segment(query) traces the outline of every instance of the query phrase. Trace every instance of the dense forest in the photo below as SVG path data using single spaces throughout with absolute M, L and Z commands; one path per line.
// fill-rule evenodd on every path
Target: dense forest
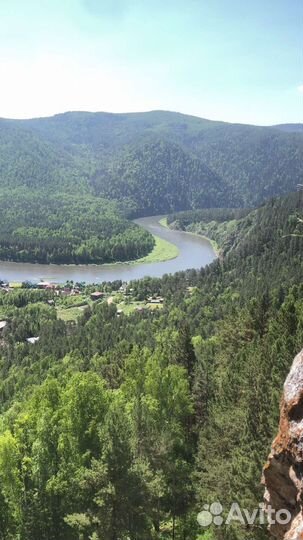
M 301 174 L 303 166 L 303 134 L 301 125 L 269 127 L 261 127 L 221 123 L 164 111 L 156 111 L 148 113 L 128 114 L 86 113 L 68 113 L 52 117 L 29 120 L 0 120 L 0 213 L 2 225 L 0 235 L 0 260 L 13 260 L 23 262 L 58 263 L 106 263 L 137 259 L 150 253 L 155 242 L 148 233 L 126 221 L 135 217 L 207 208 L 250 208 L 259 205 L 272 196 L 287 193 L 302 181 Z M 205 227 L 200 224 L 187 229 L 199 233 L 211 235 L 218 244 L 223 237 L 229 238 L 235 224 L 230 224 L 228 231 L 222 232 L 224 226 Z
M 132 206 L 133 214 L 139 215 L 214 206 L 224 207 L 250 207 L 258 205 L 271 196 L 287 193 L 302 181 L 303 151 L 302 125 L 267 127 L 262 127 L 216 122 L 166 111 L 155 111 L 147 113 L 120 114 L 98 113 L 67 113 L 48 118 L 29 120 L 0 120 L 0 187 L 26 187 L 32 191 L 86 193 L 118 199 L 128 199 Z
M 118 314 L 115 303 L 97 302 L 85 309 L 77 321 L 65 322 L 58 317 L 51 292 L 22 289 L 0 295 L 1 316 L 8 321 L 1 336 L 0 386 L 1 406 L 0 429 L 0 539 L 9 540 L 266 540 L 266 526 L 237 524 L 201 528 L 196 519 L 205 504 L 220 501 L 226 513 L 234 500 L 251 511 L 262 501 L 261 470 L 278 423 L 278 407 L 283 381 L 294 355 L 303 345 L 302 237 L 298 218 L 303 212 L 302 193 L 272 200 L 259 209 L 247 214 L 229 210 L 217 214 L 218 222 L 236 221 L 232 241 L 225 243 L 224 257 L 205 268 L 165 276 L 161 279 L 148 278 L 130 283 L 127 292 L 135 301 L 157 294 L 164 298 L 163 309 Z M 27 336 L 40 336 L 35 346 L 26 341 Z M 210 211 L 201 221 L 213 219 L 217 211 Z M 192 222 L 199 223 L 199 213 Z
M 210 170 L 200 159 L 194 158 L 177 145 L 167 142 L 159 141 L 136 145 L 129 145 L 127 149 L 110 161 L 109 165 L 104 165 L 102 169 L 98 169 L 92 179 L 92 184 L 96 192 L 105 197 L 122 201 L 126 199 L 134 202 L 136 215 L 152 215 L 185 208 L 222 206 L 228 198 L 228 192 L 221 178 Z
M 117 261 L 127 261 L 137 259 L 146 255 L 152 250 L 155 243 L 153 236 L 142 228 L 132 223 L 124 217 L 116 203 L 87 195 L 80 197 L 72 195 L 53 195 L 47 196 L 43 193 L 29 193 L 25 190 L 15 190 L 4 194 L 0 192 L 0 211 L 1 219 L 0 242 L 0 260 L 13 260 L 19 262 L 60 263 L 58 264 L 73 263 L 79 264 L 96 263 L 109 263 Z

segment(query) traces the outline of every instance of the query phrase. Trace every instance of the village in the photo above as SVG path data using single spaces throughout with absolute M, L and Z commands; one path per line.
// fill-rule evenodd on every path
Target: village
M 135 299 L 134 290 L 129 283 L 123 282 L 103 283 L 102 285 L 68 282 L 64 284 L 60 284 L 42 280 L 36 283 L 26 282 L 22 283 L 0 281 L 0 295 L 15 295 L 24 290 L 41 291 L 42 295 L 40 301 L 46 303 L 50 308 L 56 310 L 57 318 L 62 320 L 67 323 L 75 324 L 78 319 L 88 307 L 98 303 L 105 302 L 109 305 L 116 305 L 116 316 L 128 315 L 132 313 L 139 313 L 143 314 L 148 311 L 152 311 L 163 308 L 164 302 L 164 297 L 155 294 L 147 296 L 144 300 Z M 4 318 L 0 322 L 0 335 L 8 328 L 9 321 Z M 29 344 L 34 345 L 40 340 L 39 336 L 29 336 L 26 340 Z

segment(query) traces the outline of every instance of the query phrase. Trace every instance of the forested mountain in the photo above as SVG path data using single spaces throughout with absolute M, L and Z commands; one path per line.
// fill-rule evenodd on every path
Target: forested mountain
M 25 187 L 30 192 L 39 190 L 42 194 L 46 191 L 51 192 L 73 191 L 79 194 L 87 191 L 87 177 L 84 177 L 81 168 L 77 168 L 77 164 L 61 145 L 51 145 L 48 141 L 44 141 L 38 134 L 22 127 L 17 123 L 0 120 L 0 190 L 10 190 L 14 188 Z
M 133 201 L 139 213 L 160 212 L 180 209 L 215 206 L 255 206 L 271 196 L 290 192 L 302 179 L 303 157 L 303 136 L 300 125 L 293 126 L 261 127 L 215 122 L 171 112 L 154 111 L 147 113 L 119 114 L 78 112 L 61 114 L 53 117 L 30 120 L 0 120 L 0 153 L 1 157 L 0 186 L 27 186 L 33 189 L 59 189 L 65 191 L 95 193 L 117 198 L 128 197 Z M 186 183 L 190 192 L 181 204 L 179 192 L 183 193 Z
M 239 523 L 203 528 L 197 523 L 197 515 L 205 504 L 221 501 L 225 516 L 234 501 L 251 513 L 262 500 L 261 471 L 277 428 L 282 385 L 294 355 L 303 346 L 303 288 L 301 284 L 303 237 L 298 218 L 303 212 L 302 192 L 272 201 L 246 215 L 229 210 L 204 212 L 203 218 L 233 219 L 237 224 L 223 258 L 204 269 L 184 272 L 158 279 L 148 278 L 128 284 L 131 298 L 141 300 L 152 294 L 164 296 L 163 310 L 118 314 L 114 303 L 100 302 L 88 308 L 76 323 L 65 323 L 57 318 L 56 305 L 48 305 L 52 292 L 23 290 L 0 296 L 1 313 L 8 323 L 1 336 L 0 389 L 1 402 L 0 437 L 0 539 L 5 540 L 91 540 L 266 540 L 267 529 L 258 523 L 243 526 Z M 33 346 L 25 341 L 29 335 L 40 335 L 40 341 Z
M 107 167 L 97 171 L 92 179 L 92 184 L 95 191 L 105 197 L 122 201 L 126 199 L 135 202 L 136 214 L 138 215 L 163 213 L 169 211 L 195 207 L 205 207 L 222 206 L 228 196 L 226 187 L 220 177 L 213 173 L 199 159 L 194 158 L 177 145 L 162 141 L 130 146 L 109 163 Z
M 156 111 L 147 113 L 119 114 L 77 112 L 30 120 L 0 120 L 0 216 L 3 224 L 0 235 L 0 259 L 33 262 L 97 263 L 129 260 L 144 256 L 152 249 L 153 241 L 150 235 L 127 223 L 126 218 L 200 208 L 254 207 L 274 195 L 286 193 L 296 189 L 297 184 L 302 182 L 303 158 L 303 134 L 298 124 L 265 128 L 217 122 L 165 111 Z M 86 226 L 80 229 L 85 212 L 87 216 Z M 37 217 L 33 217 L 35 204 L 38 204 Z

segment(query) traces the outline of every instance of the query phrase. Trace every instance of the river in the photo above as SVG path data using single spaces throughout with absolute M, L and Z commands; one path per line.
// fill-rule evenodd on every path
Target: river
M 165 262 L 147 263 L 120 263 L 108 265 L 50 265 L 8 262 L 0 262 L 0 279 L 14 282 L 46 280 L 61 283 L 71 280 L 89 283 L 96 283 L 104 281 L 112 281 L 120 279 L 127 282 L 134 279 L 139 279 L 146 276 L 160 277 L 167 273 L 173 273 L 190 268 L 200 268 L 212 262 L 217 257 L 211 244 L 207 239 L 188 233 L 170 230 L 159 223 L 160 216 L 154 216 L 135 220 L 138 224 L 154 234 L 176 245 L 179 250 L 179 255 L 174 259 Z

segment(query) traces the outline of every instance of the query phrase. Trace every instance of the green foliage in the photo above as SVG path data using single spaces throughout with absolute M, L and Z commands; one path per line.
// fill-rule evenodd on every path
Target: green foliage
M 152 112 L 136 114 L 71 113 L 33 120 L 0 120 L 0 213 L 2 225 L 0 235 L 0 259 L 24 262 L 57 263 L 106 263 L 139 259 L 152 251 L 154 243 L 151 235 L 128 222 L 125 218 L 184 210 L 215 207 L 253 207 L 274 195 L 288 192 L 300 182 L 303 163 L 303 136 L 300 130 L 265 128 L 227 124 L 166 112 Z M 204 220 L 189 230 L 212 235 L 219 246 L 224 244 L 231 231 Z M 185 216 L 177 217 L 184 223 Z M 197 215 L 191 220 L 196 224 Z
M 33 194 L 22 191 L 17 191 L 9 194 L 0 192 L 0 214 L 2 218 L 2 225 L 0 235 L 0 259 L 22 262 L 57 263 L 61 264 L 70 263 L 82 264 L 91 263 L 107 263 L 137 259 L 147 255 L 153 248 L 155 242 L 152 236 L 147 231 L 128 221 L 122 216 L 116 204 L 103 199 L 86 196 L 80 197 L 68 195 L 55 196 L 48 196 L 44 194 Z
M 205 504 L 221 501 L 225 514 L 233 501 L 252 512 L 262 500 L 261 470 L 278 425 L 279 403 L 283 382 L 295 353 L 303 347 L 302 238 L 290 236 L 297 226 L 297 215 L 302 214 L 301 193 L 272 201 L 259 210 L 237 217 L 237 225 L 223 259 L 204 269 L 182 272 L 159 279 L 148 278 L 128 284 L 134 300 L 142 301 L 150 295 L 162 295 L 166 299 L 161 310 L 117 316 L 117 306 L 104 301 L 89 305 L 74 324 L 57 319 L 56 309 L 47 304 L 50 292 L 24 289 L 0 296 L 1 307 L 7 315 L 8 324 L 1 336 L 0 381 L 1 412 L 0 419 L 0 538 L 4 540 L 105 540 L 266 540 L 268 531 L 258 525 L 243 527 L 239 524 L 202 530 L 195 519 Z M 33 346 L 24 341 L 30 335 L 40 335 L 40 340 Z M 120 282 L 105 286 L 109 290 L 120 288 Z M 87 287 L 83 294 L 89 294 L 94 287 Z
M 31 191 L 42 190 L 52 193 L 95 194 L 119 200 L 128 213 L 135 214 L 159 213 L 185 209 L 215 206 L 256 206 L 271 196 L 287 193 L 302 181 L 303 141 L 302 130 L 250 126 L 210 121 L 176 113 L 156 111 L 136 114 L 70 113 L 33 120 L 0 120 L 0 186 L 8 189 L 25 187 Z
M 151 215 L 194 207 L 207 207 L 216 205 L 221 206 L 226 199 L 226 189 L 221 179 L 207 168 L 200 159 L 194 158 L 178 146 L 169 142 L 163 140 L 141 144 L 130 145 L 119 154 L 112 157 L 106 169 L 102 163 L 102 169 L 96 172 L 94 180 L 94 190 L 103 197 L 124 201 L 125 199 L 134 201 L 137 215 Z

